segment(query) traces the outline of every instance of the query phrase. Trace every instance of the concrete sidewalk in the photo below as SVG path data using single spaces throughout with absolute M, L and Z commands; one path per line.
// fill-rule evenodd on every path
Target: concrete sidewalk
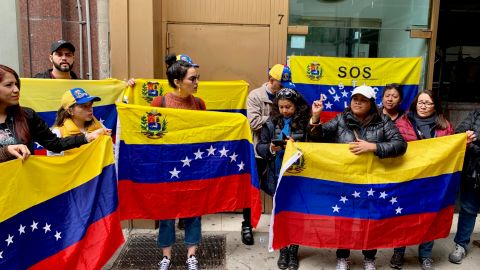
M 240 230 L 242 218 L 242 214 L 216 214 L 202 217 L 202 230 L 204 235 L 215 234 L 222 234 L 226 236 L 227 243 L 226 250 L 226 269 L 232 270 L 236 269 L 241 270 L 252 269 L 259 270 L 278 269 L 276 263 L 278 256 L 278 251 L 272 252 L 268 252 L 268 231 L 270 220 L 270 215 L 263 215 L 258 228 L 254 230 L 255 240 L 255 245 L 251 246 L 246 246 L 242 244 L 240 237 Z M 448 262 L 448 255 L 452 250 L 454 246 L 453 239 L 456 228 L 457 215 L 455 215 L 450 236 L 446 239 L 436 240 L 433 252 L 433 257 L 435 269 L 440 270 L 476 270 L 480 269 L 480 248 L 472 245 L 467 256 L 459 266 Z M 324 269 L 335 269 L 335 249 L 316 249 L 302 246 L 299 250 L 300 269 L 313 269 L 317 270 Z M 403 269 L 421 269 L 418 260 L 417 251 L 419 246 L 412 246 L 407 248 L 405 259 L 405 265 Z M 377 269 L 391 269 L 389 266 L 389 261 L 393 251 L 388 249 L 380 249 L 377 255 Z M 351 251 L 351 269 L 363 269 L 362 263 L 363 257 L 360 251 Z M 472 239 L 480 239 L 480 219 L 479 217 Z M 155 234 L 159 232 L 152 230 L 137 230 L 128 231 L 129 234 L 142 233 L 148 233 Z M 104 269 L 110 269 L 114 259 L 113 257 L 111 261 Z

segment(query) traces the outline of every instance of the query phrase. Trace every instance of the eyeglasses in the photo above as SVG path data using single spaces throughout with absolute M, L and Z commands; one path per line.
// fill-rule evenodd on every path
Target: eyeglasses
M 276 97 L 280 97 L 289 98 L 298 97 L 298 93 L 294 90 L 287 88 L 282 88 L 276 95 Z
M 188 78 L 186 78 L 192 82 L 192 83 L 196 81 L 198 82 L 200 78 L 200 75 L 196 76 L 192 76 Z
M 419 101 L 418 103 L 417 101 L 417 106 L 421 107 L 422 106 L 426 106 L 424 107 L 430 108 L 434 106 L 434 103 L 428 102 Z

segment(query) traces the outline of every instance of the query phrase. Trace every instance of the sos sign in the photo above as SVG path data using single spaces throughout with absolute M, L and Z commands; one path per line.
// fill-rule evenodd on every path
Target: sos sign
M 371 77 L 371 67 L 364 67 L 362 68 L 354 66 L 352 67 L 340 66 L 338 69 L 338 77 L 342 78 L 346 78 L 347 76 L 355 79 L 361 77 L 365 79 L 367 79 Z

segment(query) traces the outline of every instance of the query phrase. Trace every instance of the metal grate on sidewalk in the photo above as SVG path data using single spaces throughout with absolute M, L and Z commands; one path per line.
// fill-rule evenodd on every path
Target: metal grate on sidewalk
M 114 263 L 111 270 L 143 270 L 158 269 L 158 263 L 162 258 L 162 251 L 156 244 L 157 235 L 151 234 L 131 234 Z M 196 254 L 200 264 L 200 269 L 204 270 L 211 269 L 226 269 L 226 235 L 203 235 L 202 240 Z M 181 270 L 186 269 L 187 250 L 183 243 L 184 239 L 183 233 L 177 234 L 176 241 L 172 248 L 172 265 L 171 270 Z

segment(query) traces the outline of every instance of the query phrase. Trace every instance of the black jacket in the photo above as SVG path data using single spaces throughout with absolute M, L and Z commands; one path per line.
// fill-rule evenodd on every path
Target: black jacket
M 475 110 L 469 113 L 467 117 L 455 128 L 455 133 L 462 133 L 468 130 L 473 130 L 477 137 L 477 140 L 473 142 L 468 146 L 466 151 L 463 170 L 463 174 L 466 176 L 472 176 L 475 170 L 480 177 L 480 114 L 480 110 Z
M 267 161 L 266 179 L 266 183 L 262 183 L 262 189 L 268 194 L 273 196 L 275 191 L 278 180 L 276 174 L 279 172 L 280 168 L 276 168 L 275 163 L 275 155 L 270 152 L 270 144 L 274 138 L 278 138 L 281 133 L 281 129 L 277 124 L 275 127 L 270 117 L 265 124 L 263 124 L 261 131 L 260 139 L 256 147 L 257 154 Z M 302 142 L 306 141 L 306 130 L 295 130 L 291 129 L 291 137 L 296 141 Z
M 53 133 L 51 131 L 48 126 L 43 119 L 41 119 L 37 113 L 33 110 L 26 107 L 22 107 L 22 109 L 26 115 L 30 133 L 32 140 L 25 144 L 33 154 L 34 146 L 34 141 L 38 143 L 48 150 L 55 152 L 59 152 L 70 149 L 75 148 L 87 143 L 86 137 L 82 134 L 68 137 L 64 138 L 59 138 Z M 12 115 L 7 115 L 6 123 L 8 127 L 13 133 L 16 136 L 14 120 Z M 16 137 L 16 141 L 20 143 L 20 139 Z
M 314 126 L 310 126 L 308 129 L 308 136 L 309 140 L 319 142 L 349 143 L 355 141 L 356 139 L 354 131 L 356 132 L 360 139 L 376 144 L 377 148 L 375 155 L 381 158 L 400 156 L 406 152 L 407 144 L 399 132 L 395 125 L 388 116 L 380 114 L 371 120 L 367 126 L 362 127 L 359 121 L 353 115 L 349 110 L 338 115 L 333 119 L 325 124 Z
M 41 73 L 37 73 L 34 77 L 35 78 L 52 79 L 55 79 L 52 77 L 52 73 L 51 73 L 53 69 L 49 69 Z M 70 71 L 71 80 L 72 79 L 79 79 L 77 75 L 72 71 Z

